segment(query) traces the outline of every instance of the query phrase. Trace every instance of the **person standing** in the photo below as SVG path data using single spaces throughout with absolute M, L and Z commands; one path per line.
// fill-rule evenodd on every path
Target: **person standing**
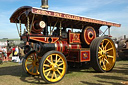
M 15 48 L 14 46 L 12 49 L 12 53 L 14 57 Z
M 17 56 L 18 56 L 19 52 L 18 45 L 15 49 L 14 55 Z
M 4 47 L 2 48 L 2 52 L 4 59 L 5 61 L 7 57 L 7 51 L 6 47 Z
M 25 55 L 24 52 L 23 47 L 19 47 L 19 54 L 20 62 L 21 64 Z

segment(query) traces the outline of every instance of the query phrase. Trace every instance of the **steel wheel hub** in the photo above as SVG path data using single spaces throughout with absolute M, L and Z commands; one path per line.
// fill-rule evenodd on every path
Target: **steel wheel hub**
M 57 71 L 58 67 L 56 64 L 53 64 L 52 67 L 53 71 Z

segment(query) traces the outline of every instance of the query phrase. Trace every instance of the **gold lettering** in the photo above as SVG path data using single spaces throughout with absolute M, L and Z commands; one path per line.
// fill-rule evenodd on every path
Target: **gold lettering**
M 59 13 L 54 13 L 54 16 L 59 17 L 61 17 L 63 15 Z
M 51 15 L 51 12 L 46 12 L 46 15 Z
M 82 19 L 82 21 L 86 21 L 86 19 L 82 17 L 81 21 Z
M 36 10 L 35 12 L 40 14 L 40 10 Z
M 46 15 L 46 11 L 41 11 L 41 14 Z

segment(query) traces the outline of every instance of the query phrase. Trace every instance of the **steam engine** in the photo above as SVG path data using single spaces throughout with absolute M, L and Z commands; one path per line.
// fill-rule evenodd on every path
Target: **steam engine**
M 91 42 L 92 42 L 92 40 L 96 38 L 96 33 L 95 29 L 91 26 L 88 26 L 84 28 L 82 32 L 71 32 L 71 30 L 68 30 L 68 32 L 66 32 L 66 28 L 63 28 L 62 32 L 61 30 L 61 37 L 60 34 L 60 29 L 58 28 L 53 32 L 52 36 L 42 35 L 45 36 L 43 37 L 38 37 L 43 34 L 41 34 L 42 32 L 47 35 L 45 27 L 46 29 L 47 27 L 46 22 L 42 21 L 35 21 L 33 26 L 32 29 L 32 35 L 39 33 L 37 34 L 40 35 L 37 37 L 33 36 L 31 36 L 29 37 L 29 41 L 33 43 L 31 47 L 37 51 L 38 55 L 38 56 L 42 56 L 47 52 L 53 50 L 55 50 L 61 52 L 66 56 L 68 61 L 75 62 L 91 61 L 90 60 L 90 52 L 88 48 L 89 47 Z M 77 55 L 77 57 L 73 57 L 75 56 Z M 73 53 L 75 52 L 76 54 Z
M 41 75 L 42 79 L 48 83 L 54 83 L 59 81 L 63 78 L 66 73 L 67 69 L 67 64 L 71 65 L 73 61 L 73 63 L 81 64 L 91 61 L 89 62 L 94 70 L 100 72 L 108 72 L 112 70 L 115 64 L 116 60 L 116 51 L 115 46 L 112 40 L 107 36 L 105 36 L 99 37 L 99 30 L 101 26 L 107 26 L 108 28 L 109 34 L 110 36 L 110 27 L 112 26 L 119 27 L 122 25 L 118 24 L 104 21 L 83 17 L 67 14 L 56 12 L 51 11 L 47 10 L 48 8 L 48 0 L 42 0 L 42 6 L 40 6 L 44 9 L 40 9 L 28 6 L 21 7 L 14 12 L 10 19 L 10 22 L 15 23 L 20 37 L 25 43 L 25 52 L 26 54 L 22 63 L 23 68 L 25 72 L 31 75 Z M 24 32 L 22 32 L 22 28 L 23 24 L 25 27 Z M 17 23 L 19 24 L 19 29 L 17 24 Z

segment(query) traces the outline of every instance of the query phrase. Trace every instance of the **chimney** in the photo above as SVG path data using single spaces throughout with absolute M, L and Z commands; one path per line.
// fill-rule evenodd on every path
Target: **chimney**
M 48 0 L 41 0 L 42 2 L 41 7 L 44 9 L 48 9 L 49 5 L 48 7 Z

